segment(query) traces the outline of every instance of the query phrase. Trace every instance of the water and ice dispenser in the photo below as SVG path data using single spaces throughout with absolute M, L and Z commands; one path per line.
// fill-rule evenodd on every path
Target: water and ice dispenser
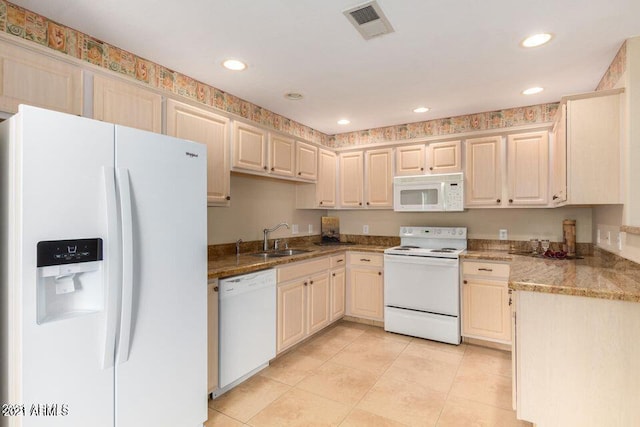
M 102 238 L 65 240 L 51 241 L 41 241 L 37 245 L 37 323 L 40 324 L 93 313 L 103 309 L 103 261 Z

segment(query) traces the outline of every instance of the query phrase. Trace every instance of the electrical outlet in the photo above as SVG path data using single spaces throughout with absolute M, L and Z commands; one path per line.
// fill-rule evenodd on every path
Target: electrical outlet
M 617 242 L 618 250 L 621 251 L 622 251 L 623 247 L 622 242 L 622 234 L 623 233 L 619 232 L 617 234 Z
M 369 225 L 363 225 L 363 234 L 369 234 Z
M 596 241 L 597 239 L 596 243 L 599 244 L 601 243 L 601 233 L 600 229 L 597 229 L 597 234 Z
M 507 240 L 508 238 L 508 230 L 506 229 L 500 229 L 499 232 L 499 240 Z
M 291 234 L 294 235 L 299 233 L 299 229 L 298 224 L 292 224 L 291 230 Z
M 308 234 L 312 234 L 313 232 L 313 224 L 308 224 Z
M 611 246 L 611 232 L 609 231 L 608 230 L 606 238 L 606 242 L 608 246 Z

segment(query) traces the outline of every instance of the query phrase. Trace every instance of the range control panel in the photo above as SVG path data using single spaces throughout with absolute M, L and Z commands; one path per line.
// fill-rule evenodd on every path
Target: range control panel
M 417 227 L 403 226 L 400 230 L 400 237 L 408 237 L 444 239 L 467 239 L 467 231 L 466 227 Z
M 95 238 L 91 239 L 60 240 L 54 241 L 40 241 L 37 245 L 37 267 L 42 267 L 85 262 L 98 261 L 103 259 L 103 249 L 102 251 L 103 242 L 101 238 Z

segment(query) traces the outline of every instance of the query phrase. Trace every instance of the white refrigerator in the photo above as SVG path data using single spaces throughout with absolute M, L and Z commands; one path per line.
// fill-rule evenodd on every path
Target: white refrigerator
M 206 146 L 139 130 L 22 105 L 18 113 L 0 125 L 0 249 L 1 285 L 0 304 L 1 358 L 0 385 L 4 416 L 0 416 L 0 424 L 9 426 L 86 427 L 200 427 L 207 418 L 207 317 Z

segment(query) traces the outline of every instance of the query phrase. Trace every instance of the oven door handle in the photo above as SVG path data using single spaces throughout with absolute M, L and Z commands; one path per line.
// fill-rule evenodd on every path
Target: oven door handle
M 385 254 L 384 259 L 385 263 L 393 263 L 414 264 L 434 266 L 445 267 L 450 267 L 457 268 L 459 263 L 458 259 L 452 258 L 445 258 L 425 257 L 421 256 L 399 255 Z

